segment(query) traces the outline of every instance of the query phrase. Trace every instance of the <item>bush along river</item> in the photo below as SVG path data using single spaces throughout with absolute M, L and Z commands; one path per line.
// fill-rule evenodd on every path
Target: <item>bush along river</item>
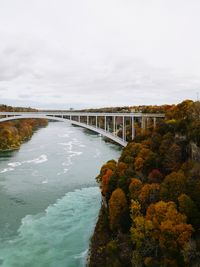
M 18 151 L 0 152 L 0 266 L 6 267 L 78 267 L 85 266 L 90 239 L 93 232 L 100 208 L 101 200 L 100 192 L 95 180 L 101 166 L 109 159 L 116 159 L 119 157 L 121 150 L 118 146 L 104 142 L 100 136 L 90 133 L 83 129 L 59 122 L 52 122 L 45 128 L 39 129 L 28 142 L 24 143 Z

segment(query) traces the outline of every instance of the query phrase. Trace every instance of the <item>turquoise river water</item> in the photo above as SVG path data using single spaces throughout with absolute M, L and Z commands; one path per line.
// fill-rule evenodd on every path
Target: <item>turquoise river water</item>
M 111 159 L 118 159 L 121 149 L 117 146 L 104 142 L 101 137 L 90 133 L 81 128 L 71 126 L 61 122 L 52 122 L 45 128 L 39 129 L 28 142 L 24 143 L 18 151 L 6 152 L 0 154 L 0 266 L 7 267 L 80 267 L 85 266 L 89 243 L 90 238 L 93 232 L 100 206 L 101 199 L 99 190 L 95 180 L 102 164 Z

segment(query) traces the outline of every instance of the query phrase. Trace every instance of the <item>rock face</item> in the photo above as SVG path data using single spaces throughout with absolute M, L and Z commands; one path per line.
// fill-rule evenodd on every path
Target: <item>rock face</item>
M 190 148 L 191 158 L 192 160 L 200 162 L 200 149 L 194 142 L 190 142 Z

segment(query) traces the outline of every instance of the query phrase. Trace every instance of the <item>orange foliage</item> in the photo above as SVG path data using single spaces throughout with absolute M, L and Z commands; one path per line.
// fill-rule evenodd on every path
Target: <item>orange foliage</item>
M 116 168 L 116 162 L 115 160 L 111 160 L 107 162 L 107 163 L 102 166 L 99 174 L 96 178 L 97 182 L 101 183 L 99 182 L 101 182 L 103 177 L 106 173 L 109 169 L 110 170 L 114 171 Z
M 118 188 L 114 191 L 113 192 L 109 201 L 109 213 L 110 229 L 114 231 L 116 229 L 120 226 L 120 220 L 122 219 L 123 215 L 127 210 L 127 202 L 125 194 L 123 190 L 119 188 Z
M 161 249 L 173 251 L 179 248 L 184 248 L 190 238 L 193 231 L 192 226 L 186 223 L 186 216 L 182 214 L 177 211 L 176 206 L 174 202 L 165 202 L 161 201 L 150 205 L 147 210 L 146 219 L 152 221 L 155 231 L 154 229 L 153 235 L 153 239 L 158 241 Z
M 159 200 L 159 195 L 160 185 L 156 183 L 152 183 L 154 184 L 146 184 L 142 187 L 139 197 L 139 199 L 142 205 L 145 207 L 149 205 L 151 203 Z
M 142 169 L 144 162 L 143 158 L 139 157 L 137 157 L 134 163 L 134 167 L 136 171 L 140 171 Z
M 111 175 L 112 177 L 113 171 L 110 169 L 108 169 L 104 175 L 103 175 L 101 183 L 101 192 L 103 196 L 105 196 L 108 190 L 108 186 Z
M 124 174 L 124 172 L 127 168 L 128 167 L 126 163 L 122 162 L 119 162 L 117 166 L 117 170 L 119 175 L 120 176 Z
M 146 159 L 149 155 L 150 151 L 151 153 L 150 149 L 143 147 L 142 148 L 139 153 L 138 156 L 139 157 L 144 158 L 142 159 Z

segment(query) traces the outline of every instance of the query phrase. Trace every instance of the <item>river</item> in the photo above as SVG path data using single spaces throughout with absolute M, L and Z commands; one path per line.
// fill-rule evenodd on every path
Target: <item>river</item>
M 110 159 L 116 159 L 119 157 L 121 150 L 118 146 L 104 142 L 100 136 L 88 132 L 84 129 L 60 122 L 52 122 L 45 128 L 39 129 L 28 142 L 24 143 L 18 151 L 6 152 L 0 154 L 0 266 L 7 267 L 84 267 L 89 245 L 89 240 L 92 234 L 98 214 L 100 206 L 100 193 L 97 185 L 95 179 L 100 169 L 101 165 Z

